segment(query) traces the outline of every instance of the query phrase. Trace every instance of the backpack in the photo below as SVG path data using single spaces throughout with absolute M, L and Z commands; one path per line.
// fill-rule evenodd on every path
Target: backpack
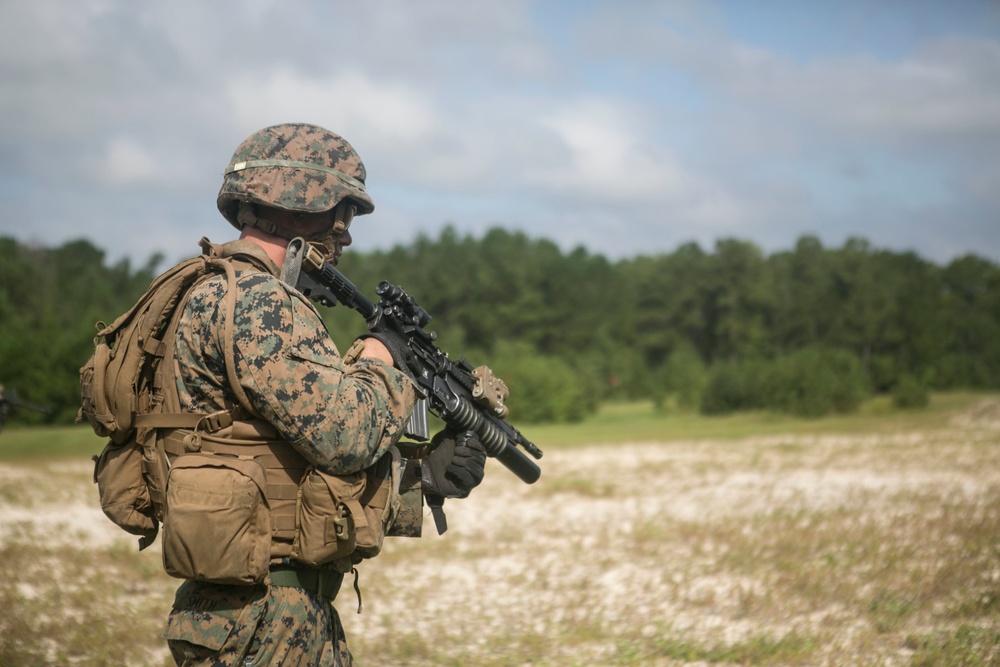
M 191 427 L 204 416 L 187 414 L 162 414 L 165 382 L 172 381 L 172 370 L 160 367 L 180 308 L 188 292 L 198 281 L 223 271 L 234 285 L 234 270 L 222 247 L 203 238 L 199 243 L 202 255 L 181 262 L 155 279 L 131 309 L 119 317 L 109 326 L 99 321 L 94 353 L 80 371 L 81 407 L 76 421 L 87 421 L 98 436 L 110 439 L 101 454 L 95 457 L 94 481 L 98 484 L 102 510 L 115 523 L 128 532 L 140 536 L 140 550 L 152 543 L 158 531 L 158 522 L 162 519 L 167 465 L 164 453 L 156 445 L 155 426 Z

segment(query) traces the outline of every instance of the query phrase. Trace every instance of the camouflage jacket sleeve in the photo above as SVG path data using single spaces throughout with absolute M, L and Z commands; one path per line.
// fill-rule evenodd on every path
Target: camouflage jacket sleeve
M 398 438 L 413 407 L 414 389 L 404 374 L 378 360 L 365 358 L 346 368 L 316 309 L 299 293 L 270 274 L 253 271 L 239 273 L 237 300 L 233 323 L 233 340 L 236 374 L 254 411 L 274 426 L 310 462 L 333 475 L 363 470 L 379 458 Z M 191 292 L 178 331 L 176 350 L 179 391 L 182 409 L 193 411 L 216 410 L 237 402 L 229 386 L 223 352 L 224 296 L 226 289 L 225 277 L 215 276 L 203 282 Z

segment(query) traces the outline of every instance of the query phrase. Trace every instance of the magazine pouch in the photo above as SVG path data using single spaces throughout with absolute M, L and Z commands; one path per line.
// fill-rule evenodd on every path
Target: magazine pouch
M 348 558 L 354 563 L 373 557 L 380 552 L 384 537 L 394 519 L 398 506 L 400 459 L 397 447 L 392 447 L 380 460 L 364 471 L 345 475 L 333 475 L 312 468 L 300 483 L 296 508 L 296 534 L 291 556 L 296 560 L 309 565 L 321 565 Z
M 361 472 L 348 475 L 332 475 L 313 469 L 306 474 L 300 483 L 296 507 L 296 529 L 291 557 L 297 561 L 312 566 L 316 566 L 346 559 L 356 550 L 356 532 L 354 516 L 345 501 L 362 492 L 365 482 L 365 474 Z

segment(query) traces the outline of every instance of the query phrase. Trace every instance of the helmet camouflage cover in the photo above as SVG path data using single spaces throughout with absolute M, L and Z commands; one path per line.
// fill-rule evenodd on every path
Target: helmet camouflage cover
M 237 219 L 240 202 L 259 204 L 296 212 L 319 213 L 331 210 L 341 201 L 348 198 L 357 204 L 357 215 L 371 213 L 375 206 L 365 189 L 366 170 L 358 154 L 344 138 L 328 130 L 311 124 L 291 123 L 268 127 L 251 134 L 235 151 L 224 174 L 224 181 L 217 199 L 218 208 L 225 218 L 239 230 L 242 226 Z

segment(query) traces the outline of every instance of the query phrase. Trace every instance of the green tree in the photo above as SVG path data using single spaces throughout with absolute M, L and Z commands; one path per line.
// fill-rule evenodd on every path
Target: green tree
M 725 239 L 717 242 L 708 307 L 709 333 L 712 343 L 709 359 L 735 359 L 767 356 L 771 350 L 767 325 L 774 307 L 772 276 L 760 249 L 754 244 L 733 239 Z
M 825 341 L 835 323 L 837 300 L 834 293 L 833 276 L 829 264 L 829 254 L 823 247 L 819 239 L 813 236 L 803 236 L 798 241 L 793 251 L 778 253 L 771 258 L 775 279 L 775 309 L 771 319 L 773 340 L 779 352 L 787 353 L 806 346 L 818 344 Z
M 507 367 L 518 385 L 514 398 L 526 412 L 545 413 L 547 419 L 570 419 L 594 408 L 598 400 L 647 396 L 682 406 L 700 401 L 703 412 L 769 407 L 810 413 L 820 408 L 797 408 L 790 396 L 819 396 L 812 383 L 835 388 L 830 369 L 854 378 L 853 358 L 876 391 L 889 392 L 910 380 L 934 388 L 1000 387 L 1000 266 L 972 254 L 940 267 L 913 254 L 874 249 L 863 239 L 850 239 L 839 249 L 825 249 L 816 237 L 802 236 L 793 249 L 765 256 L 753 242 L 719 239 L 710 253 L 690 242 L 670 253 L 611 261 L 580 248 L 564 252 L 554 242 L 495 227 L 477 238 L 446 227 L 437 238 L 423 235 L 385 251 L 347 253 L 339 268 L 371 299 L 381 279 L 401 285 L 434 317 L 428 328 L 439 333 L 438 344 L 453 356 L 464 355 L 477 364 Z M 159 255 L 137 268 L 125 260 L 109 265 L 103 251 L 82 239 L 49 249 L 0 238 L 0 383 L 17 388 L 24 399 L 51 405 L 57 411 L 49 417 L 25 413 L 18 419 L 69 422 L 78 406 L 78 369 L 90 354 L 97 320 L 111 321 L 131 306 L 155 276 Z M 360 316 L 340 306 L 321 312 L 341 350 L 365 329 Z M 534 396 L 535 386 L 557 393 L 550 399 Z
M 981 258 L 968 255 L 951 262 L 941 273 L 943 307 L 938 309 L 939 319 L 947 322 L 949 335 L 947 348 L 938 352 L 928 364 L 934 368 L 933 374 L 935 385 L 942 387 L 957 387 L 961 386 L 994 389 L 1000 387 L 1000 267 Z

